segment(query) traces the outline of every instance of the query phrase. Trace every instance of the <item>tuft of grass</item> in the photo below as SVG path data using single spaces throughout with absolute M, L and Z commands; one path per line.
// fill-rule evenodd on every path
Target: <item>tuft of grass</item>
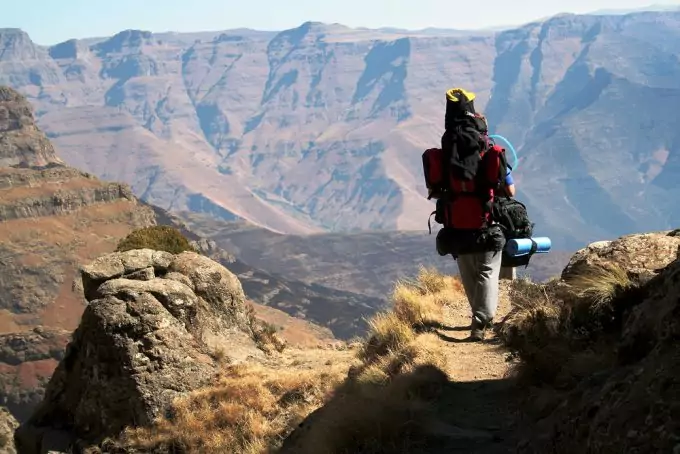
M 442 314 L 442 305 L 435 300 L 432 294 L 427 293 L 423 294 L 412 286 L 402 282 L 398 282 L 395 286 L 391 298 L 393 305 L 393 311 L 396 316 L 405 323 L 413 327 L 419 327 L 436 320 L 441 320 Z
M 506 345 L 517 354 L 521 360 L 518 371 L 521 377 L 533 383 L 564 386 L 610 365 L 616 356 L 616 339 L 620 334 L 623 315 L 629 307 L 642 301 L 638 297 L 639 285 L 629 278 L 628 274 L 618 266 L 613 265 L 606 267 L 591 267 L 566 282 L 556 279 L 543 284 L 534 283 L 526 278 L 517 279 L 510 285 L 510 297 L 513 308 L 498 326 L 499 335 Z
M 370 363 L 378 357 L 386 355 L 391 351 L 399 350 L 409 343 L 415 338 L 416 334 L 412 326 L 402 319 L 394 312 L 383 312 L 375 315 L 369 322 L 370 334 L 368 339 L 358 352 L 359 358 L 366 363 Z
M 211 352 L 211 356 L 220 364 L 228 364 L 228 363 L 230 359 L 228 355 L 225 347 L 218 347 Z
M 567 283 L 577 297 L 588 300 L 594 310 L 600 310 L 610 305 L 615 298 L 623 292 L 634 286 L 634 285 L 627 272 L 617 265 L 612 263 L 605 267 L 591 267 L 583 271 L 570 279 Z
M 116 252 L 123 252 L 136 249 L 145 249 L 145 248 L 177 254 L 186 251 L 196 252 L 186 237 L 178 230 L 172 227 L 166 226 L 152 226 L 139 229 L 133 231 L 120 241 L 117 246 Z
M 432 268 L 421 266 L 418 273 L 417 278 L 418 283 L 419 283 L 427 294 L 435 294 L 444 291 L 447 287 L 447 278 L 434 268 Z

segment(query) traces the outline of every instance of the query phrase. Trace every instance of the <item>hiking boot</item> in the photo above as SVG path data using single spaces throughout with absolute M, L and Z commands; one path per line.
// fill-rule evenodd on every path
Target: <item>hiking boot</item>
M 485 334 L 485 329 L 482 327 L 476 327 L 471 330 L 470 339 L 471 341 L 476 342 L 480 342 L 484 340 Z
M 475 317 L 472 318 L 471 329 L 470 340 L 474 342 L 479 342 L 484 340 L 487 329 L 491 327 L 491 322 L 485 322 L 487 323 L 481 321 Z

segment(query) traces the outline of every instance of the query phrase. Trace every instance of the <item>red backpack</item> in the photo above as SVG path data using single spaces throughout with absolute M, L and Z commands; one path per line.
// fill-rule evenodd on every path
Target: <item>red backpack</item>
M 474 153 L 478 155 L 464 171 L 455 163 L 459 156 L 454 150 L 446 152 L 440 148 L 432 148 L 425 151 L 422 156 L 425 181 L 428 192 L 428 199 L 437 199 L 437 208 L 430 216 L 435 215 L 435 221 L 447 228 L 466 230 L 474 230 L 486 227 L 490 224 L 492 208 L 495 194 L 505 179 L 508 167 L 504 148 L 487 141 L 487 145 Z M 431 225 L 428 219 L 428 225 L 431 234 Z
M 466 230 L 474 230 L 487 227 L 491 220 L 491 213 L 495 195 L 507 172 L 507 163 L 504 149 L 497 145 L 490 145 L 488 149 L 481 152 L 477 170 L 472 178 L 462 178 L 447 170 L 447 154 L 440 148 L 430 148 L 423 153 L 423 169 L 425 176 L 425 184 L 428 190 L 428 199 L 437 199 L 437 208 L 430 216 L 435 215 L 435 221 L 447 228 Z M 428 226 L 432 234 L 432 228 L 428 219 Z

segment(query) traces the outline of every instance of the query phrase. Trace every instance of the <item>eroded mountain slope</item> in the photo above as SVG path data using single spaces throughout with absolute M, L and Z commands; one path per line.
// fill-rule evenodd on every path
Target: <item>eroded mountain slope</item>
M 422 149 L 437 144 L 443 127 L 444 89 L 459 84 L 478 93 L 477 107 L 486 113 L 494 131 L 511 138 L 522 157 L 516 175 L 521 198 L 527 201 L 540 233 L 552 236 L 559 249 L 571 250 L 593 240 L 640 230 L 667 228 L 677 222 L 677 132 L 673 120 L 680 89 L 680 65 L 676 56 L 680 47 L 680 13 L 671 11 L 612 16 L 564 15 L 493 34 L 421 34 L 382 30 L 355 30 L 340 26 L 311 23 L 273 35 L 234 31 L 192 38 L 129 30 L 96 42 L 71 41 L 47 48 L 36 46 L 19 30 L 2 30 L 1 78 L 29 96 L 39 107 L 39 122 L 53 138 L 66 161 L 105 178 L 130 184 L 135 194 L 166 209 L 206 212 L 227 219 L 238 217 L 279 232 L 296 233 L 366 229 L 422 229 L 432 206 L 425 202 L 420 160 Z

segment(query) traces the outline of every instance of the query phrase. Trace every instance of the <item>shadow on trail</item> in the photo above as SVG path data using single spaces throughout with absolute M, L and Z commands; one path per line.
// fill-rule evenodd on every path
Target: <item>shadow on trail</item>
M 437 330 L 430 331 L 437 336 L 440 340 L 451 343 L 470 343 L 474 342 L 469 337 L 461 339 L 448 336 L 444 334 Z
M 471 329 L 471 325 L 455 327 L 448 326 L 436 321 L 429 321 L 422 324 L 423 329 L 430 330 L 453 331 L 468 331 Z
M 348 379 L 333 395 L 325 405 L 309 415 L 287 439 L 279 453 L 290 454 L 309 454 L 322 452 L 326 454 L 364 453 L 379 454 L 448 454 L 453 453 L 482 454 L 515 453 L 516 437 L 514 428 L 515 402 L 514 380 L 509 379 L 457 382 L 451 381 L 444 372 L 432 365 L 424 365 L 392 377 L 387 383 Z
M 438 416 L 438 423 L 430 426 L 433 438 L 429 452 L 437 454 L 442 453 L 496 454 L 516 452 L 517 434 L 515 428 L 516 394 L 514 380 L 508 378 L 467 382 L 447 382 L 437 402 Z

